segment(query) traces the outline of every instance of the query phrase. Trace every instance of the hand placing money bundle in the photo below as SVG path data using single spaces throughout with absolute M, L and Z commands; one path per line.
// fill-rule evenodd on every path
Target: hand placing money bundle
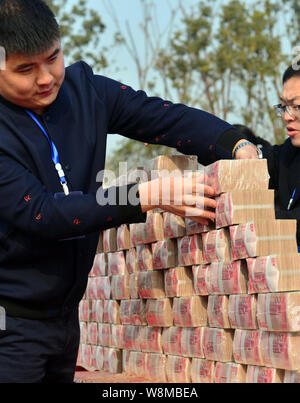
M 215 214 L 216 202 L 214 199 L 215 192 L 212 186 L 207 185 L 208 179 L 202 172 L 193 172 L 188 175 L 169 177 L 161 177 L 139 185 L 139 192 L 142 211 L 146 212 L 154 208 L 160 208 L 165 211 L 187 218 L 191 218 L 195 221 L 208 226 L 209 222 L 215 220 Z

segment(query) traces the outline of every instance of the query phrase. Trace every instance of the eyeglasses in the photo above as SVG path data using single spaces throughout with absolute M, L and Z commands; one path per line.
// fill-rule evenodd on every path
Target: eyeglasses
M 277 115 L 283 118 L 285 114 L 286 110 L 292 118 L 299 119 L 300 119 L 300 105 L 283 105 L 279 104 L 274 106 L 275 111 Z

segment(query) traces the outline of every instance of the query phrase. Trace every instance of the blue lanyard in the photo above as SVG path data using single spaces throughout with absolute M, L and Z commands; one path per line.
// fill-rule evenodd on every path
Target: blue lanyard
M 59 161 L 59 156 L 58 151 L 54 143 L 49 137 L 46 131 L 42 125 L 37 118 L 33 115 L 31 111 L 25 109 L 26 113 L 30 116 L 39 127 L 42 131 L 46 137 L 50 145 L 52 157 L 52 160 L 56 169 L 57 170 L 61 185 L 62 185 L 65 195 L 69 195 L 69 190 L 67 184 L 67 183 L 64 172 Z

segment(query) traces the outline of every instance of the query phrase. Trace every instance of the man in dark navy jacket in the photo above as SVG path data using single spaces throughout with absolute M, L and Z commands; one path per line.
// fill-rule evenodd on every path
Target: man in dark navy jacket
M 205 208 L 214 208 L 213 189 L 203 184 L 201 194 L 195 195 L 195 184 L 191 178 L 189 190 L 178 189 L 176 183 L 172 183 L 176 190 L 195 201 L 195 206 L 177 205 L 174 201 L 163 207 L 159 190 L 162 186 L 161 179 L 138 186 L 133 184 L 116 190 L 118 203 L 104 206 L 97 203 L 97 198 L 106 195 L 96 177 L 104 169 L 107 133 L 117 133 L 143 142 L 165 144 L 187 154 L 197 155 L 201 164 L 208 164 L 218 159 L 232 158 L 232 151 L 238 147 L 236 158 L 257 158 L 256 148 L 245 141 L 231 125 L 205 112 L 152 97 L 112 80 L 95 74 L 87 64 L 79 62 L 65 69 L 59 37 L 59 29 L 53 14 L 42 0 L 0 0 L 0 44 L 6 51 L 6 66 L 0 73 L 0 306 L 6 310 L 6 330 L 0 330 L 0 382 L 72 382 L 75 367 L 79 338 L 77 307 L 86 287 L 88 273 L 92 265 L 100 230 L 126 223 L 143 221 L 147 210 L 157 206 L 182 215 L 189 209 L 196 210 L 200 223 L 214 218 L 214 212 Z M 119 203 L 118 195 L 131 192 L 133 187 L 139 192 L 139 205 Z M 148 198 L 153 184 L 158 184 L 158 201 L 154 206 Z M 196 201 L 202 202 L 203 209 L 196 209 Z

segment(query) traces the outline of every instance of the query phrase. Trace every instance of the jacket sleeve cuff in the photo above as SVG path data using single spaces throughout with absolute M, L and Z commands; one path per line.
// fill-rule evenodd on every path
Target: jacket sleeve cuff
M 220 135 L 216 144 L 216 150 L 220 149 L 220 153 L 226 155 L 226 158 L 231 159 L 232 159 L 232 152 L 237 142 L 245 138 L 241 135 L 237 129 L 229 129 L 224 132 Z
M 139 196 L 138 188 L 138 184 L 136 183 L 134 184 L 125 185 L 117 188 L 117 200 L 118 212 L 117 212 L 120 222 L 126 223 L 128 224 L 132 223 L 145 222 L 148 214 L 142 212 Z

